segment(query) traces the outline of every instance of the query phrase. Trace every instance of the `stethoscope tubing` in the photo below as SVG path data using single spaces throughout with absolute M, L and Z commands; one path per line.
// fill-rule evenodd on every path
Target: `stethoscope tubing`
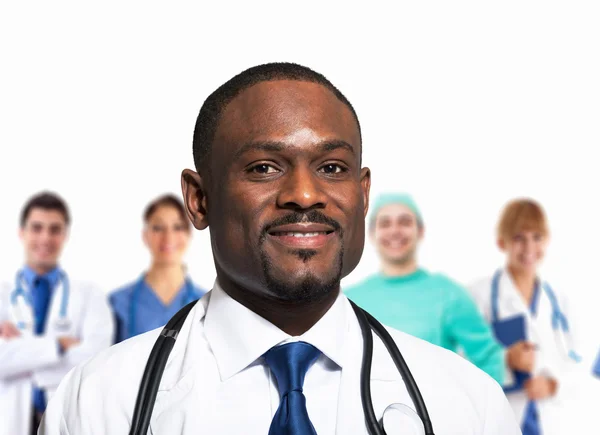
M 23 270 L 18 270 L 15 280 L 15 288 L 11 294 L 11 303 L 14 307 L 18 305 L 17 297 L 22 297 L 30 307 L 32 304 L 31 299 L 31 295 L 24 290 L 24 287 L 27 287 L 29 292 L 30 290 L 27 286 L 23 286 L 24 281 Z M 60 320 L 63 321 L 67 318 L 67 314 L 70 294 L 70 289 L 68 279 L 65 273 L 61 270 L 59 270 L 59 282 L 62 287 L 61 301 L 59 313 Z M 19 324 L 25 321 L 20 319 Z
M 568 357 L 576 362 L 581 362 L 581 357 L 575 351 L 569 343 L 569 330 L 568 321 L 565 314 L 561 310 L 554 292 L 546 282 L 539 282 L 540 290 L 538 293 L 538 298 L 541 298 L 544 293 L 549 300 L 552 308 L 551 320 L 553 329 L 556 336 L 557 345 L 561 346 Z M 497 270 L 492 278 L 491 291 L 491 323 L 493 324 L 500 320 L 499 310 L 500 288 L 500 279 L 502 274 L 502 270 Z M 566 343 L 565 344 L 559 343 L 558 335 L 560 334 Z
M 361 399 L 368 431 L 370 435 L 385 435 L 386 433 L 382 426 L 376 419 L 371 398 L 370 381 L 373 347 L 372 328 L 383 342 L 401 375 L 419 416 L 423 423 L 426 435 L 434 435 L 432 425 L 424 401 L 416 383 L 407 365 L 393 339 L 381 324 L 368 313 L 351 302 L 359 323 L 363 337 L 363 355 L 361 371 Z M 195 300 L 186 305 L 170 319 L 161 332 L 150 353 L 138 392 L 129 435 L 145 435 L 148 430 L 155 400 L 163 373 L 170 353 L 173 348 L 179 332 L 187 316 L 198 300 Z

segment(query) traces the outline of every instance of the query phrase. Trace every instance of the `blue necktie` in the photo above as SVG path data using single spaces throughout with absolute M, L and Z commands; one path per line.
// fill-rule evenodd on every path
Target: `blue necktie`
M 541 435 L 541 430 L 539 422 L 539 413 L 537 407 L 536 401 L 529 401 L 526 409 L 525 414 L 523 419 L 522 430 L 523 435 Z
M 316 435 L 316 432 L 309 418 L 306 406 L 306 399 L 303 393 L 303 385 L 306 373 L 310 366 L 314 363 L 321 353 L 318 349 L 308 343 L 300 342 L 294 342 L 271 348 L 264 356 L 266 361 L 277 381 L 280 397 L 280 404 L 273 418 L 268 435 Z
M 539 418 L 539 410 L 535 401 L 529 401 L 526 408 L 522 424 L 522 431 L 523 435 L 542 435 Z M 532 315 L 537 316 L 537 309 L 540 293 L 540 286 L 538 282 L 534 287 L 534 291 L 529 308 Z
M 33 308 L 35 319 L 35 331 L 36 335 L 40 335 L 44 332 L 50 299 L 50 284 L 47 278 L 39 277 L 34 282 L 34 286 L 32 290 L 32 295 Z M 39 412 L 44 412 L 46 404 L 44 390 L 37 388 L 33 388 L 33 401 L 34 409 Z

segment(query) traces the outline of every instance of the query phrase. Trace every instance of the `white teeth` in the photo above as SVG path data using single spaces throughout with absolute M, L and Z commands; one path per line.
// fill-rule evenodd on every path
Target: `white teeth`
M 389 241 L 388 244 L 389 247 L 394 248 L 399 248 L 403 246 L 404 246 L 405 243 L 402 241 Z
M 285 236 L 302 237 L 314 237 L 325 233 L 319 232 L 312 232 L 308 233 L 298 232 L 286 232 L 281 234 Z

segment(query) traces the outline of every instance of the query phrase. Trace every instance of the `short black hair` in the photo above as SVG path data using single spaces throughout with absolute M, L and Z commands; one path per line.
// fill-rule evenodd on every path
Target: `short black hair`
M 63 216 L 67 227 L 70 223 L 70 214 L 66 202 L 57 194 L 45 191 L 32 196 L 25 204 L 21 212 L 20 221 L 21 229 L 25 226 L 27 220 L 32 210 L 36 208 L 40 208 L 49 211 L 54 210 L 60 212 Z
M 317 83 L 328 89 L 343 103 L 350 109 L 357 123 L 359 134 L 361 134 L 360 124 L 356 112 L 347 98 L 323 75 L 304 66 L 293 63 L 268 63 L 249 68 L 235 76 L 215 90 L 204 102 L 198 115 L 194 131 L 193 142 L 193 152 L 194 162 L 197 170 L 205 163 L 210 155 L 215 133 L 222 113 L 227 104 L 243 91 L 256 84 L 267 81 L 284 80 L 293 80 Z

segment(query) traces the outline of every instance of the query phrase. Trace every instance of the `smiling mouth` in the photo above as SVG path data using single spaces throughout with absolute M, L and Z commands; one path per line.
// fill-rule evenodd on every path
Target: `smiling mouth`
M 287 236 L 296 237 L 316 237 L 322 235 L 326 235 L 332 233 L 333 231 L 329 232 L 325 231 L 323 232 L 272 232 L 271 235 L 279 237 L 289 237 Z
M 325 245 L 335 236 L 336 232 L 333 228 L 327 225 L 308 223 L 306 224 L 299 224 L 285 225 L 273 228 L 267 233 L 270 239 L 289 248 L 300 249 L 317 249 Z
M 394 239 L 392 240 L 388 240 L 382 241 L 382 244 L 387 247 L 393 249 L 397 249 L 402 248 L 408 245 L 409 241 L 405 239 Z

